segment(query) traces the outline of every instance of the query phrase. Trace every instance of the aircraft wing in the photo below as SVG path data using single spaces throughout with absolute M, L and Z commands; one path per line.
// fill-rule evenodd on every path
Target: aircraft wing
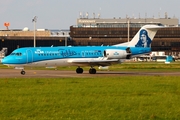
M 121 62 L 121 61 L 117 59 L 113 59 L 107 60 L 108 59 L 104 60 L 94 59 L 87 60 L 73 59 L 72 60 L 68 60 L 68 63 L 71 64 L 81 66 L 109 66 L 116 63 L 116 64 Z

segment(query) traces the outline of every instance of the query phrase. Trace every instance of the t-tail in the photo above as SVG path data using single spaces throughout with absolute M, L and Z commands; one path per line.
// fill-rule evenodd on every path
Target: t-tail
M 151 47 L 151 43 L 154 38 L 156 34 L 158 29 L 163 28 L 163 26 L 153 25 L 146 25 L 142 27 L 133 38 L 130 42 L 127 42 L 122 44 L 114 45 L 116 46 L 120 46 L 135 47 Z

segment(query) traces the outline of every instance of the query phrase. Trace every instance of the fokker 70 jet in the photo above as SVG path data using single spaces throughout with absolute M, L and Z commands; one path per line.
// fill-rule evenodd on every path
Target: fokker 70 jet
M 162 26 L 154 25 L 145 25 L 140 29 L 130 42 L 123 43 L 110 46 L 71 46 L 43 47 L 31 47 L 19 48 L 15 50 L 9 55 L 3 58 L 1 62 L 5 65 L 21 68 L 22 69 L 21 74 L 23 75 L 25 74 L 24 67 L 27 66 L 43 66 L 48 67 L 67 66 L 77 66 L 76 73 L 83 73 L 83 71 L 82 67 L 85 66 L 90 66 L 89 73 L 92 74 L 96 74 L 96 69 L 93 67 L 98 66 L 109 66 L 113 64 L 117 64 L 121 63 L 126 59 L 130 59 L 134 57 L 139 56 L 143 54 L 147 54 L 151 52 L 151 47 L 150 45 L 156 33 L 159 28 L 162 28 Z

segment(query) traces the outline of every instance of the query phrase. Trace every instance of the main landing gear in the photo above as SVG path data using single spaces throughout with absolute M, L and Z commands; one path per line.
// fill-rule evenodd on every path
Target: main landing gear
M 79 67 L 76 69 L 76 73 L 78 74 L 82 74 L 83 73 L 83 69 Z
M 94 68 L 90 68 L 89 71 L 90 74 L 96 74 L 96 69 Z
M 92 67 L 89 69 L 89 74 L 96 74 L 96 69 Z M 83 69 L 79 67 L 76 69 L 76 73 L 78 74 L 82 74 L 83 73 Z
M 25 75 L 25 71 L 23 69 L 21 72 L 22 75 Z

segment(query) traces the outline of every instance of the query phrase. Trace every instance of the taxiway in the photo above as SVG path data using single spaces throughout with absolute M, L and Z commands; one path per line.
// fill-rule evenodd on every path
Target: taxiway
M 173 72 L 163 71 L 156 72 L 158 71 L 153 72 L 141 71 L 140 72 L 136 71 L 97 71 L 97 73 L 95 74 L 89 74 L 88 71 L 84 71 L 84 73 L 82 74 L 78 74 L 74 71 L 70 71 L 52 70 L 26 70 L 26 74 L 25 75 L 21 75 L 20 72 L 20 70 L 10 69 L 0 69 L 0 78 L 52 78 L 69 77 L 103 77 L 120 76 L 143 76 L 141 75 L 151 76 L 155 75 L 158 76 L 180 76 L 180 72 Z

